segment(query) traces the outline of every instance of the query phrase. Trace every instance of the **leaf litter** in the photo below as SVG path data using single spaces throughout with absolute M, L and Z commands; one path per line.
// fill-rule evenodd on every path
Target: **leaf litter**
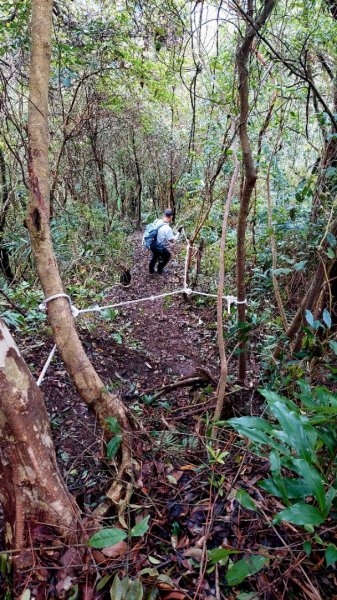
M 167 299 L 122 308 L 112 322 L 91 317 L 78 323 L 80 334 L 89 356 L 106 385 L 123 396 L 140 427 L 134 434 L 134 456 L 141 468 L 122 525 L 113 514 L 104 526 L 121 532 L 113 544 L 99 548 L 80 545 L 67 548 L 43 525 L 32 532 L 32 542 L 40 547 L 35 553 L 35 564 L 23 589 L 30 592 L 29 598 L 103 599 L 220 600 L 242 600 L 291 598 L 316 600 L 336 597 L 337 580 L 335 570 L 337 535 L 333 517 L 311 532 L 285 522 L 274 524 L 273 518 L 284 506 L 256 484 L 268 474 L 269 462 L 255 455 L 235 432 L 224 428 L 219 437 L 218 449 L 223 458 L 220 462 L 207 451 L 207 414 L 211 415 L 215 400 L 215 388 L 210 382 L 172 389 L 153 402 L 143 391 L 152 388 L 156 389 L 196 374 L 200 368 L 206 369 L 216 381 L 219 366 L 215 333 L 215 304 L 209 302 L 199 305 L 176 296 Z M 60 359 L 56 357 L 43 384 L 59 464 L 68 487 L 85 513 L 90 513 L 104 498 L 114 473 L 111 462 L 106 459 L 100 428 L 73 388 Z M 167 291 L 181 285 L 183 274 L 176 257 L 173 263 L 173 273 L 162 278 L 148 276 L 146 259 L 137 244 L 135 266 L 132 272 L 132 286 L 107 293 L 106 302 L 122 301 Z M 23 339 L 26 360 L 41 367 L 53 343 L 51 339 L 41 339 L 44 344 L 37 344 L 37 336 Z M 247 407 L 259 407 L 260 400 L 254 392 L 233 386 L 230 392 L 236 415 L 247 414 Z M 321 541 L 329 546 L 327 566 Z

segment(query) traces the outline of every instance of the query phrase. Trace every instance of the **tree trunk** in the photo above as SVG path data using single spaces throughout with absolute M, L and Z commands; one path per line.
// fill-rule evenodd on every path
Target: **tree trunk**
M 6 217 L 10 204 L 8 187 L 6 173 L 6 166 L 4 153 L 0 146 L 0 174 L 1 172 L 0 184 L 2 188 L 2 201 L 0 219 L 0 268 L 9 283 L 13 282 L 14 278 L 14 275 L 11 269 L 10 262 L 10 257 L 8 249 L 4 245 L 4 232 L 6 221 Z
M 132 146 L 135 163 L 136 169 L 136 208 L 135 206 L 136 226 L 137 230 L 141 231 L 141 212 L 142 190 L 142 180 L 139 162 L 136 150 L 134 131 L 132 129 Z
M 219 279 L 217 305 L 217 336 L 220 360 L 220 374 L 217 391 L 217 401 L 213 419 L 215 424 L 212 431 L 212 438 L 216 438 L 217 432 L 216 423 L 221 417 L 224 405 L 225 392 L 227 383 L 228 371 L 228 360 L 227 362 L 225 343 L 223 333 L 223 298 L 225 278 L 225 251 L 227 232 L 227 227 L 230 208 L 235 188 L 239 173 L 239 161 L 235 155 L 234 170 L 231 179 L 224 208 L 220 248 L 219 273 Z
M 58 468 L 51 435 L 48 416 L 41 391 L 36 384 L 4 322 L 0 320 L 0 448 L 1 452 L 0 473 L 1 484 L 0 491 L 0 500 L 4 513 L 5 546 L 19 550 L 34 543 L 34 526 L 45 524 L 56 528 L 58 532 L 68 538 L 75 532 L 79 518 L 79 510 L 66 488 Z
M 240 381 L 244 381 L 246 377 L 246 335 L 244 330 L 244 326 L 246 322 L 246 306 L 243 302 L 246 297 L 245 272 L 246 253 L 245 250 L 245 240 L 247 224 L 247 220 L 250 204 L 251 197 L 257 178 L 256 168 L 254 162 L 247 128 L 247 124 L 249 109 L 249 86 L 248 61 L 252 48 L 252 44 L 257 32 L 263 27 L 270 15 L 276 3 L 276 0 L 267 0 L 260 14 L 256 20 L 254 25 L 248 25 L 245 35 L 236 52 L 236 59 L 238 70 L 239 80 L 240 118 L 240 125 L 239 129 L 242 152 L 243 172 L 244 177 L 240 200 L 240 206 L 238 218 L 237 237 L 237 292 L 238 300 L 243 303 L 238 304 L 238 319 L 242 329 L 240 332 L 239 377 Z
M 29 91 L 28 138 L 30 198 L 26 220 L 29 231 L 38 275 L 46 298 L 64 292 L 52 243 L 49 222 L 49 178 L 48 155 L 49 138 L 48 125 L 48 88 L 51 54 L 52 0 L 33 0 L 32 27 L 32 46 Z M 118 396 L 107 393 L 102 382 L 85 353 L 77 333 L 68 300 L 64 298 L 58 298 L 48 303 L 47 308 L 56 343 L 67 370 L 78 392 L 88 405 L 95 411 L 103 428 L 106 424 L 105 420 L 110 416 L 115 416 L 124 430 L 123 463 L 129 463 L 129 441 L 127 433 L 130 428 L 126 408 Z

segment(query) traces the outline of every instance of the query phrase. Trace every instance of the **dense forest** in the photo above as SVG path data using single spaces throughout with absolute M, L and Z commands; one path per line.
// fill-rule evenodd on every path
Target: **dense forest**
M 0 594 L 3 599 L 128 600 L 273 600 L 286 599 L 321 600 L 337 598 L 337 335 L 337 4 L 335 0 L 71 0 L 1 0 L 0 7 Z

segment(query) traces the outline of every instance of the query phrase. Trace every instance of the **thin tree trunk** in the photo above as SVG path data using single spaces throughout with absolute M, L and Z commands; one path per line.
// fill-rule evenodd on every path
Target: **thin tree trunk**
M 13 282 L 14 278 L 14 275 L 11 269 L 10 262 L 10 257 L 8 249 L 4 245 L 4 232 L 6 221 L 6 217 L 10 204 L 9 193 L 6 174 L 6 168 L 4 152 L 0 146 L 0 174 L 1 172 L 0 185 L 2 188 L 2 200 L 0 218 L 0 268 L 9 283 Z
M 285 312 L 281 296 L 277 278 L 275 274 L 275 271 L 277 267 L 277 250 L 274 230 L 272 220 L 272 207 L 270 189 L 270 177 L 271 163 L 272 157 L 269 163 L 267 172 L 266 181 L 267 196 L 268 214 L 268 227 L 271 232 L 271 240 L 272 262 L 272 279 L 275 297 L 278 308 L 283 324 L 285 331 L 288 327 L 287 318 Z
M 238 319 L 242 329 L 240 330 L 239 379 L 244 382 L 246 375 L 246 335 L 244 331 L 244 326 L 246 322 L 246 306 L 243 302 L 246 297 L 245 272 L 246 261 L 245 240 L 247 225 L 247 221 L 251 197 L 257 178 L 256 168 L 254 163 L 247 126 L 249 107 L 249 86 L 248 61 L 252 48 L 252 44 L 257 32 L 263 27 L 270 15 L 276 3 L 276 0 L 267 0 L 260 14 L 256 20 L 254 26 L 248 24 L 246 33 L 236 52 L 236 60 L 239 78 L 240 120 L 239 130 L 242 153 L 243 171 L 244 179 L 241 193 L 237 232 L 237 294 L 239 302 L 238 309 Z
M 48 88 L 51 54 L 52 0 L 33 0 L 32 27 L 32 45 L 29 92 L 28 139 L 30 197 L 26 220 L 30 235 L 38 275 L 46 298 L 64 291 L 52 243 L 49 222 L 49 177 L 48 154 L 49 139 L 48 124 Z M 109 416 L 115 416 L 124 430 L 123 465 L 130 464 L 130 453 L 128 432 L 130 428 L 127 410 L 118 396 L 107 393 L 103 383 L 86 355 L 76 330 L 74 321 L 67 298 L 58 298 L 48 303 L 47 308 L 57 347 L 61 355 L 67 370 L 76 388 L 83 399 L 95 412 L 103 429 Z
M 36 384 L 4 322 L 0 320 L 0 475 L 1 482 L 0 491 L 0 501 L 3 508 L 5 524 L 4 529 L 6 546 L 19 550 L 32 543 L 34 536 L 34 527 L 40 523 L 55 527 L 59 533 L 69 538 L 75 533 L 79 520 L 79 510 L 66 488 L 58 468 L 49 425 L 49 420 L 42 393 Z
M 231 179 L 224 209 L 222 228 L 222 233 L 220 247 L 220 256 L 219 279 L 217 305 L 217 336 L 220 359 L 220 374 L 217 391 L 217 401 L 214 416 L 215 423 L 220 419 L 223 410 L 225 393 L 228 373 L 228 366 L 225 346 L 223 334 L 223 298 L 224 290 L 225 268 L 225 252 L 228 220 L 230 208 L 239 172 L 239 161 L 235 158 L 234 170 Z M 212 432 L 212 438 L 216 437 L 217 429 L 215 425 Z
M 142 189 L 142 180 L 139 162 L 136 150 L 134 131 L 132 129 L 132 146 L 136 169 L 136 216 L 136 226 L 137 230 L 141 230 L 141 211 Z

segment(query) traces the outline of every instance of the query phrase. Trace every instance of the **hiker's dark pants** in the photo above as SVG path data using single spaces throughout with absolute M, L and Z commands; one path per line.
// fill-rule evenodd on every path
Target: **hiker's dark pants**
M 155 266 L 158 261 L 158 266 L 157 270 L 160 275 L 162 273 L 165 266 L 169 261 L 171 257 L 171 253 L 170 252 L 167 248 L 162 248 L 164 249 L 157 249 L 151 250 L 152 252 L 152 258 L 149 264 L 149 269 L 150 273 L 154 273 L 155 271 Z

